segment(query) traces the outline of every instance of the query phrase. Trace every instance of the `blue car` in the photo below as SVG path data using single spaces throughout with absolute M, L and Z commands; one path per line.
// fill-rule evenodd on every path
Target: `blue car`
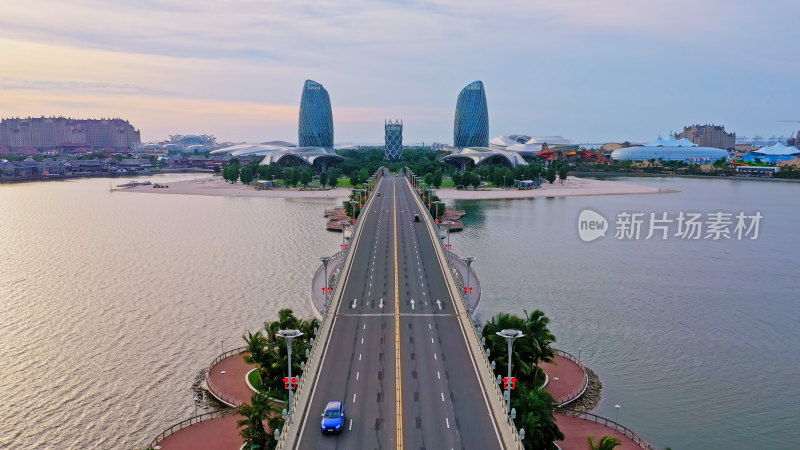
M 327 405 L 322 415 L 321 430 L 323 434 L 332 433 L 339 433 L 342 431 L 345 421 L 345 409 L 343 403 L 339 401 L 330 401 Z

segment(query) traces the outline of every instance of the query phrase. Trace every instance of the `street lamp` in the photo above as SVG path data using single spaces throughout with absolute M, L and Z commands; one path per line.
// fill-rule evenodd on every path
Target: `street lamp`
M 508 348 L 508 359 L 507 363 L 508 367 L 508 381 L 506 387 L 507 409 L 509 413 L 511 408 L 510 403 L 510 395 L 512 372 L 512 349 L 514 340 L 525 336 L 522 331 L 510 329 L 505 329 L 496 333 L 497 335 L 506 339 Z
M 287 342 L 287 349 L 289 388 L 289 402 L 287 406 L 289 419 L 291 420 L 291 415 L 293 400 L 294 399 L 292 377 L 292 340 L 303 335 L 301 331 L 295 329 L 293 330 L 280 330 L 276 335 L 276 337 L 284 338 Z
M 324 310 L 323 312 L 326 313 L 327 311 L 329 299 L 329 293 L 327 269 L 328 262 L 332 259 L 330 256 L 319 257 L 324 266 L 325 282 L 324 288 L 325 292 L 325 296 Z
M 470 291 L 470 275 L 471 271 L 470 267 L 472 262 L 474 262 L 475 258 L 470 256 L 464 258 L 464 262 L 466 263 L 467 267 L 467 283 L 465 295 L 469 295 Z
M 616 419 L 617 425 L 619 422 L 619 411 L 621 407 L 619 404 L 615 404 L 614 406 L 616 409 Z
M 343 251 L 344 251 L 346 247 L 345 238 L 345 227 L 350 223 L 346 221 L 340 221 L 339 223 L 342 228 L 342 244 L 341 246 Z
M 227 371 L 223 370 L 221 372 L 223 384 L 223 395 L 226 395 L 226 389 L 225 376 L 226 372 Z
M 351 204 L 352 208 L 351 210 L 352 214 L 352 220 L 355 221 L 356 219 L 355 214 L 356 216 L 355 205 L 359 205 L 358 201 L 350 201 L 349 203 Z
M 195 409 L 195 418 L 198 414 L 198 407 L 201 400 L 202 399 L 198 396 L 196 396 L 194 397 Z

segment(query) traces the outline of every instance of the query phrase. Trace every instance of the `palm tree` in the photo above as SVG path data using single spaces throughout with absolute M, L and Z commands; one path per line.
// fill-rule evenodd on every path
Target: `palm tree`
M 261 449 L 266 449 L 269 441 L 271 440 L 263 422 L 276 412 L 276 408 L 270 404 L 269 400 L 264 394 L 256 392 L 251 396 L 251 404 L 243 404 L 236 409 L 236 412 L 245 418 L 237 421 L 237 428 L 240 428 L 240 434 L 244 439 L 246 445 L 250 446 L 254 445 L 259 445 Z
M 268 358 L 267 356 L 268 348 L 267 341 L 264 335 L 259 331 L 254 334 L 249 332 L 243 338 L 247 345 L 247 351 L 251 355 L 244 357 L 245 363 L 257 365 L 256 366 L 259 376 L 259 380 L 263 387 L 265 366 L 268 362 Z
M 611 450 L 616 447 L 622 444 L 622 442 L 616 438 L 612 436 L 608 435 L 602 437 L 599 442 L 595 442 L 595 438 L 591 435 L 587 435 L 588 450 Z
M 541 310 L 535 310 L 529 314 L 526 310 L 525 313 L 526 319 L 525 319 L 523 331 L 527 337 L 527 341 L 531 346 L 534 353 L 535 363 L 533 374 L 534 380 L 538 379 L 538 367 L 539 361 L 546 362 L 552 362 L 555 355 L 550 345 L 557 340 L 547 327 L 550 321 Z
M 538 449 L 557 450 L 554 440 L 564 440 L 564 435 L 558 427 L 556 423 L 553 410 L 556 406 L 553 396 L 543 389 L 519 384 L 517 391 L 512 398 L 512 405 L 517 411 L 516 423 L 518 428 L 523 428 L 527 431 L 523 443 L 525 449 Z

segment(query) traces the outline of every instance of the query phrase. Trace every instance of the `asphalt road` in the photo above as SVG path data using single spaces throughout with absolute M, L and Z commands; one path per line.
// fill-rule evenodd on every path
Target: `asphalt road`
M 413 214 L 421 214 L 405 181 L 401 177 L 384 176 L 378 189 L 381 193 L 365 216 L 361 238 L 355 244 L 353 266 L 344 286 L 344 296 L 336 314 L 333 331 L 325 351 L 321 370 L 312 393 L 311 403 L 297 445 L 297 449 L 396 449 L 401 448 L 414 449 L 498 449 L 502 447 L 461 328 L 430 236 L 423 222 L 413 222 Z M 347 419 L 341 435 L 322 435 L 320 431 L 320 415 L 326 403 L 333 400 L 345 401 Z

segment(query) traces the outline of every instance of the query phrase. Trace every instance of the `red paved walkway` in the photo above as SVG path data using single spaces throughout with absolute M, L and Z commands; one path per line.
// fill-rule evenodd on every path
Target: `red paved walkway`
M 630 438 L 623 434 L 596 422 L 588 420 L 557 414 L 555 414 L 556 422 L 559 428 L 565 435 L 565 441 L 555 441 L 563 450 L 583 450 L 587 449 L 587 436 L 592 435 L 598 442 L 604 435 L 610 435 L 615 437 L 621 441 L 622 445 L 615 448 L 617 450 L 641 449 L 641 447 Z
M 583 384 L 584 380 L 584 373 L 579 365 L 567 358 L 557 355 L 554 359 L 554 363 L 543 363 L 539 365 L 547 374 L 549 378 L 548 383 L 545 389 L 557 400 L 561 397 L 572 392 Z
M 233 355 L 223 359 L 209 369 L 208 378 L 208 386 L 210 391 L 217 397 L 225 400 L 229 403 L 237 405 L 243 403 L 249 403 L 253 392 L 246 383 L 246 374 L 256 366 L 244 362 L 243 357 L 246 353 L 243 354 Z M 226 371 L 223 383 L 223 376 L 221 371 Z
M 164 450 L 238 450 L 244 443 L 236 426 L 236 421 L 243 417 L 234 414 L 201 422 L 194 424 L 167 437 L 157 444 Z

